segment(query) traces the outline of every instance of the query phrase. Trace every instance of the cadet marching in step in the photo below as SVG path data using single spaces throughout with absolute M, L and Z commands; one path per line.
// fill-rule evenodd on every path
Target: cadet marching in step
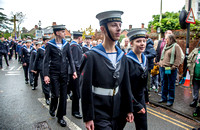
M 64 128 L 67 124 L 63 117 L 66 115 L 67 97 L 68 94 L 72 93 L 72 115 L 78 119 L 84 119 L 86 129 L 91 130 L 123 130 L 127 122 L 135 122 L 136 130 L 147 130 L 147 118 L 146 103 L 148 103 L 148 94 L 145 94 L 147 81 L 148 66 L 147 58 L 143 53 L 146 46 L 145 34 L 146 30 L 139 29 L 130 31 L 128 35 L 132 46 L 127 55 L 120 49 L 118 40 L 119 40 L 121 33 L 121 27 L 122 21 L 121 16 L 124 12 L 120 11 L 107 11 L 96 14 L 96 17 L 99 21 L 101 31 L 105 38 L 100 43 L 96 41 L 91 45 L 92 36 L 86 36 L 85 45 L 83 45 L 81 32 L 73 32 L 73 40 L 69 44 L 65 39 L 65 25 L 56 25 L 52 26 L 55 38 L 50 40 L 49 36 L 43 36 L 42 41 L 35 39 L 32 41 L 28 36 L 26 41 L 19 41 L 17 46 L 10 38 L 9 40 L 7 49 L 3 38 L 1 38 L 0 47 L 0 58 L 2 57 L 4 50 L 13 54 L 13 50 L 16 49 L 16 58 L 18 56 L 18 61 L 22 64 L 24 72 L 25 83 L 32 85 L 32 90 L 36 90 L 38 83 L 38 76 L 40 76 L 42 89 L 47 105 L 49 105 L 49 113 L 52 117 L 56 116 L 59 124 Z M 82 105 L 83 118 L 80 111 L 80 105 Z M 2 59 L 0 59 L 0 68 L 2 68 Z M 12 55 L 8 58 L 11 59 Z M 7 64 L 9 66 L 8 61 Z

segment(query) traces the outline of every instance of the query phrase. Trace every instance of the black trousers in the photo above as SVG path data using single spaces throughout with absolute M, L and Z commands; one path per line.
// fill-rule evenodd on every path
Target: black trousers
M 70 89 L 71 89 L 73 94 L 72 103 L 72 114 L 80 114 L 80 110 L 79 106 L 81 105 L 79 105 L 80 93 L 80 85 L 79 80 L 79 76 L 78 74 L 78 78 L 74 80 L 72 77 L 73 75 L 70 74 L 69 77 L 70 81 L 69 79 L 69 83 Z
M 119 119 L 106 120 L 102 119 L 96 119 L 95 118 L 94 123 L 95 130 L 119 130 L 118 125 Z
M 34 81 L 34 85 L 33 83 L 34 87 L 36 87 L 38 86 L 38 81 L 39 73 L 37 72 L 38 73 L 33 73 Z
M 34 86 L 34 78 L 35 74 L 33 72 L 29 71 L 29 75 L 30 85 L 33 84 Z
M 66 103 L 67 95 L 67 74 L 63 73 L 65 74 L 57 74 L 53 73 L 55 74 L 50 74 L 51 93 L 51 98 L 50 111 L 55 111 L 57 108 L 57 104 L 58 106 L 57 115 L 55 115 L 59 118 L 63 118 L 64 115 L 66 115 L 66 109 L 67 101 Z M 58 97 L 59 99 L 59 106 L 58 103 Z
M 29 63 L 25 63 L 28 65 L 24 66 L 23 67 L 25 79 L 25 81 L 28 81 L 29 77 L 28 79 L 29 67 Z
M 45 84 L 44 80 L 44 76 L 42 71 L 38 70 L 37 73 L 41 75 L 40 76 L 42 87 L 43 92 L 45 96 L 45 99 L 49 99 L 50 97 L 50 85 L 49 84 Z
M 7 54 L 1 54 L 0 52 L 0 67 L 2 67 L 2 63 L 3 57 L 3 55 L 6 63 L 8 67 L 9 65 L 7 57 Z
M 10 59 L 11 61 L 13 54 L 13 49 L 10 49 L 9 61 Z

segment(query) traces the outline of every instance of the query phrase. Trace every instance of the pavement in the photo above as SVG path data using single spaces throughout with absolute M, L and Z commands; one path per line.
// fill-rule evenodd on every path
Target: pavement
M 161 107 L 176 113 L 181 115 L 185 117 L 195 121 L 199 123 L 200 123 L 200 117 L 193 117 L 193 113 L 195 109 L 195 108 L 190 107 L 189 104 L 193 101 L 192 92 L 192 88 L 188 87 L 184 87 L 183 85 L 178 85 L 177 87 L 176 85 L 175 92 L 175 100 L 173 106 L 169 107 L 166 106 L 166 103 L 158 103 L 158 102 L 161 98 L 162 97 L 158 95 L 158 93 L 153 92 L 155 91 L 150 91 L 149 94 L 150 94 L 149 101 L 150 99 L 150 104 L 154 104 L 153 105 Z

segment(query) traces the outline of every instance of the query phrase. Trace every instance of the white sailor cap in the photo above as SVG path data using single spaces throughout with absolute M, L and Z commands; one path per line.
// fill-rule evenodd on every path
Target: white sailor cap
M 54 25 L 53 27 L 52 25 L 53 31 L 58 31 L 67 29 L 65 27 L 65 25 Z
M 102 12 L 96 15 L 96 17 L 99 21 L 101 26 L 102 25 L 110 22 L 122 22 L 121 17 L 121 16 L 123 13 L 123 11 L 120 11 L 114 10 L 112 11 L 108 11 Z
M 26 43 L 29 43 L 27 42 L 31 43 L 33 41 L 31 40 L 26 40 Z
M 50 39 L 50 36 L 43 36 L 42 39 L 45 40 Z
M 42 42 L 43 41 L 39 41 L 37 42 L 36 43 L 36 44 L 40 44 L 41 46 Z
M 138 38 L 145 38 L 146 32 L 148 32 L 144 29 L 135 29 L 130 31 L 129 31 L 127 35 L 128 36 L 130 41 L 131 41 Z

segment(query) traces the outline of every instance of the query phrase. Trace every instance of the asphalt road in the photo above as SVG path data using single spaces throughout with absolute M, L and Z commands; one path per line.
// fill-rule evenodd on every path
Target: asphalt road
M 7 130 L 14 129 L 19 130 L 40 129 L 44 129 L 48 130 L 49 129 L 56 130 L 69 129 L 74 130 L 85 129 L 83 121 L 75 118 L 71 116 L 71 100 L 68 100 L 67 109 L 67 114 L 64 118 L 67 122 L 67 127 L 63 128 L 57 123 L 57 119 L 50 116 L 48 112 L 49 107 L 45 103 L 44 96 L 42 92 L 41 85 L 38 86 L 36 90 L 32 91 L 30 85 L 25 84 L 24 75 L 22 67 L 16 60 L 10 60 L 10 66 L 8 67 L 5 66 L 5 62 L 3 61 L 4 65 L 2 70 L 0 70 L 0 130 Z M 199 128 L 200 126 L 197 122 L 187 119 L 176 114 L 161 108 L 150 105 L 149 104 L 147 108 L 148 114 L 148 126 L 149 130 L 190 130 L 193 128 Z M 125 128 L 125 130 L 131 130 L 135 129 L 134 123 L 128 123 Z

